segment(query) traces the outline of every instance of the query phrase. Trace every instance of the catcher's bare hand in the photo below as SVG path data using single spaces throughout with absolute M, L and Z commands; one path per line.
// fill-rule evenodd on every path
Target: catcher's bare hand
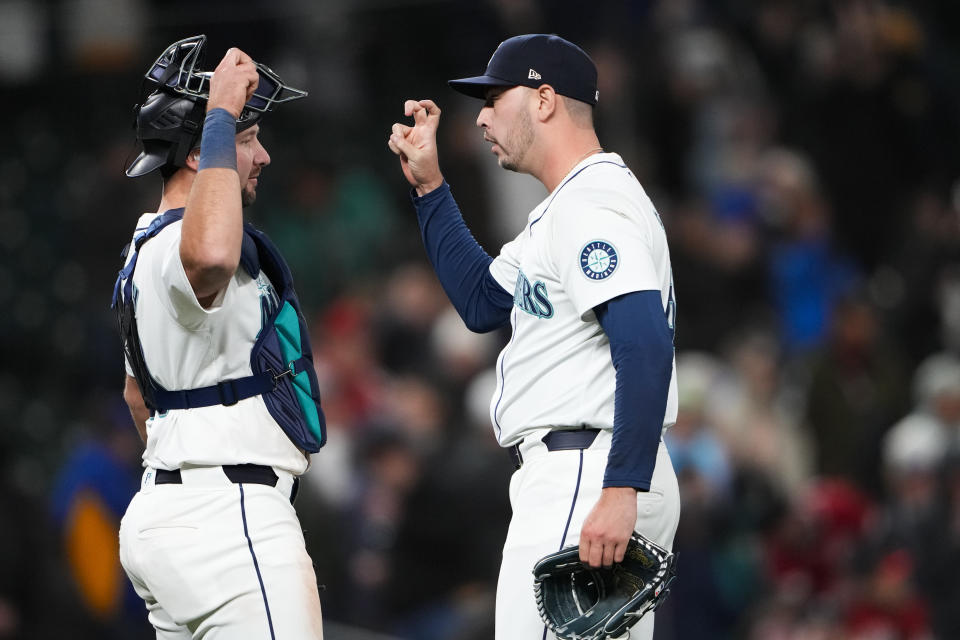
M 389 149 L 399 156 L 402 170 L 406 179 L 416 190 L 421 197 L 443 184 L 443 177 L 440 171 L 436 141 L 436 136 L 441 110 L 432 100 L 406 100 L 404 106 L 405 116 L 413 116 L 415 124 L 411 127 L 400 123 L 394 123 L 388 142 Z
M 612 566 L 614 562 L 621 562 L 636 523 L 637 513 L 637 501 L 636 490 L 631 487 L 607 487 L 602 490 L 601 496 L 587 517 L 582 527 L 579 542 L 579 554 L 581 562 L 595 568 Z
M 208 110 L 216 108 L 224 108 L 236 118 L 239 117 L 247 101 L 251 99 L 259 83 L 259 75 L 254 62 L 251 57 L 239 49 L 235 48 L 230 48 L 216 68 L 210 82 L 210 90 L 208 102 Z

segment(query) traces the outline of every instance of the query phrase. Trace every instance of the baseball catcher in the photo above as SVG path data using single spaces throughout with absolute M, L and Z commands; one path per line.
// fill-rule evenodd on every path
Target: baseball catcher
M 608 568 L 595 569 L 581 563 L 577 545 L 543 557 L 534 567 L 536 603 L 541 616 L 548 627 L 558 638 L 565 640 L 602 640 L 621 636 L 645 614 L 656 609 L 669 594 L 669 586 L 676 574 L 675 555 L 635 532 L 629 541 L 623 561 Z
M 148 69 L 135 120 L 143 151 L 125 172 L 132 178 L 159 171 L 163 189 L 156 210 L 138 217 L 112 297 L 126 361 L 124 396 L 144 444 L 142 481 L 121 522 L 118 541 L 121 564 L 147 609 L 158 640 L 186 640 L 203 637 L 323 639 L 322 614 L 315 571 L 305 547 L 301 524 L 292 505 L 300 478 L 325 440 L 325 422 L 306 324 L 288 266 L 276 245 L 244 218 L 243 209 L 256 201 L 258 184 L 268 175 L 271 158 L 259 137 L 264 115 L 278 104 L 306 96 L 306 92 L 286 86 L 276 74 L 238 48 L 229 48 L 214 71 L 201 71 L 206 37 L 201 34 L 172 43 Z

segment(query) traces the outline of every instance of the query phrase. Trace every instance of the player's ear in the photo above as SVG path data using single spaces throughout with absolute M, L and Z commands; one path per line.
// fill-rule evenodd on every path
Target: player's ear
M 189 153 L 186 159 L 186 165 L 194 171 L 198 171 L 200 152 L 200 148 L 196 148 Z
M 554 114 L 557 109 L 557 103 L 559 97 L 552 86 L 548 84 L 543 84 L 537 90 L 538 107 L 537 112 L 538 119 L 542 122 L 547 121 Z

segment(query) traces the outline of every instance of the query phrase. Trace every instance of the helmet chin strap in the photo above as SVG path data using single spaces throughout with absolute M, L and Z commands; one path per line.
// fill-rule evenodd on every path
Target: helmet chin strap
M 185 167 L 187 155 L 197 146 L 202 130 L 203 121 L 206 110 L 206 102 L 198 100 L 182 122 L 180 138 L 177 144 L 173 145 L 170 150 L 170 156 L 167 161 L 178 167 Z

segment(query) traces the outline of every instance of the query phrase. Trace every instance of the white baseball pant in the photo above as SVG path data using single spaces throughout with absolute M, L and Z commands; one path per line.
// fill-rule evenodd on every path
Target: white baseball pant
M 537 610 L 534 596 L 532 568 L 539 559 L 564 547 L 577 544 L 583 522 L 599 498 L 610 444 L 610 431 L 599 432 L 596 440 L 588 449 L 548 451 L 538 435 L 527 437 L 521 447 L 523 464 L 510 479 L 510 499 L 513 514 L 505 542 L 497 592 L 495 640 L 555 640 L 555 635 L 547 630 Z M 667 549 L 671 549 L 681 513 L 677 479 L 665 445 L 661 440 L 650 492 L 637 492 L 638 513 L 635 529 Z M 630 629 L 630 640 L 652 640 L 655 614 L 649 613 Z
M 293 477 L 280 471 L 277 487 L 254 483 L 233 484 L 219 467 L 199 467 L 181 470 L 183 484 L 154 484 L 155 470 L 147 469 L 141 489 L 133 498 L 120 524 L 120 560 L 137 593 L 143 598 L 158 640 L 288 639 L 322 639 L 322 620 L 316 577 L 306 549 L 299 521 L 289 500 Z

